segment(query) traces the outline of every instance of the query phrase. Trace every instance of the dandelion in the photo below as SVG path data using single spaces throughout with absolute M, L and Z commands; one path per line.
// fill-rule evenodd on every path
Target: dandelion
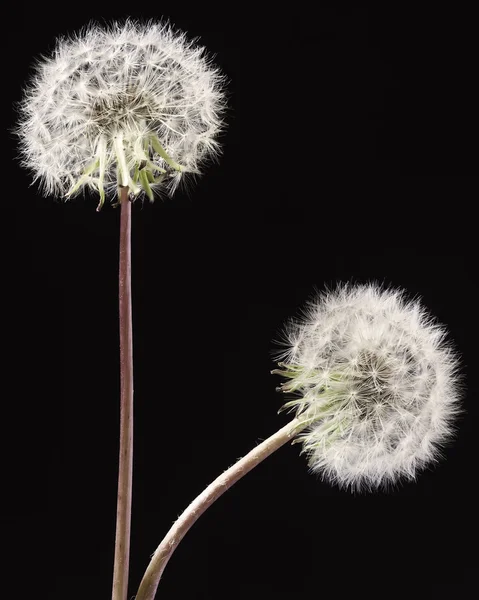
M 351 286 L 345 285 L 318 296 L 306 308 L 302 319 L 289 321 L 284 332 L 286 348 L 280 353 L 278 368 L 272 371 L 285 379 L 278 389 L 291 397 L 280 410 L 293 410 L 297 413 L 292 421 L 260 444 L 216 479 L 191 504 L 173 525 L 154 554 L 142 580 L 136 600 L 153 600 L 164 568 L 180 541 L 203 512 L 230 487 L 263 460 L 288 442 L 302 442 L 312 470 L 339 486 L 353 490 L 371 490 L 405 478 L 412 479 L 420 469 L 438 458 L 440 447 L 453 435 L 455 416 L 459 411 L 458 361 L 446 339 L 446 330 L 431 317 L 418 301 L 409 300 L 402 290 L 383 289 L 375 285 Z
M 287 348 L 281 357 L 280 369 L 274 371 L 288 379 L 279 389 L 296 396 L 283 406 L 294 410 L 299 418 L 307 414 L 311 423 L 296 441 L 301 441 L 313 471 L 341 486 L 361 489 L 395 482 L 402 477 L 413 479 L 417 472 L 439 456 L 441 445 L 451 437 L 455 417 L 458 411 L 457 359 L 445 340 L 446 331 L 430 317 L 418 301 L 407 300 L 403 291 L 382 289 L 374 285 L 343 286 L 314 300 L 307 309 L 304 319 L 290 322 L 286 329 Z
M 35 74 L 25 91 L 17 128 L 23 165 L 31 170 L 46 194 L 53 194 L 68 199 L 88 188 L 99 195 L 98 211 L 107 199 L 116 200 L 121 207 L 119 274 L 120 363 L 121 387 L 119 473 L 117 508 L 117 521 L 112 600 L 127 600 L 132 489 L 133 441 L 133 380 L 131 270 L 131 200 L 146 195 L 152 202 L 156 193 L 163 191 L 172 194 L 185 175 L 199 173 L 206 160 L 216 158 L 219 152 L 218 135 L 221 131 L 224 106 L 223 77 L 202 48 L 165 23 L 141 23 L 128 20 L 105 28 L 91 24 L 75 37 L 59 39 L 53 54 L 38 61 Z
M 92 25 L 76 36 L 59 40 L 52 56 L 38 62 L 35 75 L 25 91 L 24 98 L 20 105 L 20 121 L 17 129 L 24 166 L 30 169 L 46 195 L 53 194 L 68 199 L 87 188 L 100 195 L 99 209 L 107 198 L 116 199 L 120 186 L 129 190 L 130 199 L 144 194 L 153 201 L 155 192 L 165 191 L 172 194 L 185 174 L 198 174 L 206 159 L 214 159 L 220 151 L 217 136 L 221 132 L 224 107 L 223 77 L 203 49 L 165 23 L 140 23 L 129 20 L 122 24 L 116 23 L 108 28 Z

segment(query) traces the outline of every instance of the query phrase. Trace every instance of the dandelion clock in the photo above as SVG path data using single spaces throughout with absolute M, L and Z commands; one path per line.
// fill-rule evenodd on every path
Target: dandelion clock
M 25 92 L 18 129 L 24 166 L 30 169 L 46 194 L 69 198 L 88 188 L 99 196 L 99 209 L 106 198 L 116 200 L 120 189 L 127 189 L 131 199 L 145 194 L 152 201 L 156 192 L 166 191 L 171 194 L 186 174 L 197 174 L 206 160 L 216 157 L 219 151 L 217 137 L 222 127 L 222 114 L 224 109 L 223 78 L 207 56 L 204 49 L 188 40 L 187 36 L 162 23 L 141 24 L 130 21 L 107 28 L 91 26 L 73 38 L 59 40 L 52 56 L 38 61 L 35 75 Z
M 160 194 L 172 195 L 184 178 L 200 174 L 204 165 L 219 154 L 218 134 L 222 131 L 225 105 L 224 78 L 200 45 L 165 22 L 140 23 L 128 20 L 105 27 L 90 25 L 76 35 L 59 39 L 53 53 L 38 60 L 34 74 L 25 89 L 19 108 L 20 118 L 16 129 L 23 166 L 29 169 L 44 194 L 67 200 L 87 191 L 98 198 L 98 211 L 107 201 L 121 207 L 120 232 L 119 290 L 121 394 L 119 472 L 115 553 L 112 600 L 127 600 L 131 512 L 133 440 L 133 373 L 131 284 L 131 202 L 139 198 L 147 198 L 151 201 Z
M 302 453 L 307 455 L 311 472 L 342 488 L 353 491 L 372 491 L 403 480 L 414 479 L 422 469 L 438 460 L 441 449 L 454 433 L 455 418 L 459 411 L 458 361 L 448 341 L 445 328 L 435 321 L 418 301 L 409 299 L 404 291 L 371 285 L 354 286 L 342 285 L 333 290 L 316 296 L 304 310 L 302 318 L 290 321 L 284 328 L 284 346 L 278 358 L 279 364 L 273 373 L 284 378 L 278 390 L 288 398 L 280 410 L 294 411 L 295 416 L 287 425 L 262 442 L 216 479 L 194 500 L 173 525 L 155 552 L 142 581 L 136 600 L 152 600 L 167 562 L 183 537 L 204 511 L 238 480 L 287 442 L 302 443 Z

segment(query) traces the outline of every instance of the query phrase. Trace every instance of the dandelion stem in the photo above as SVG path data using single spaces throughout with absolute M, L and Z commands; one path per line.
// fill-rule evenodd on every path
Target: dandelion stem
M 153 600 L 162 574 L 170 558 L 185 535 L 203 513 L 227 490 L 261 462 L 286 443 L 292 440 L 296 434 L 306 426 L 302 416 L 295 419 L 257 446 L 213 481 L 186 509 L 170 529 L 156 550 L 144 575 L 135 600 Z
M 119 317 L 120 339 L 120 368 L 121 390 L 120 418 L 119 470 L 118 483 L 117 514 L 112 600 L 126 600 L 127 596 L 129 563 L 132 486 L 133 432 L 133 364 L 132 331 L 131 282 L 131 205 L 128 187 L 120 187 L 120 196 L 119 200 L 121 207 L 119 268 Z

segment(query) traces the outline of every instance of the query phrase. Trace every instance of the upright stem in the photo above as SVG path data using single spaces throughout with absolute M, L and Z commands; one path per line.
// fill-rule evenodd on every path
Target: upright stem
M 133 363 L 132 330 L 131 275 L 131 204 L 128 197 L 128 187 L 120 187 L 121 217 L 120 234 L 119 273 L 119 317 L 120 339 L 120 372 L 121 384 L 119 466 L 117 512 L 115 550 L 112 600 L 127 600 L 130 541 L 132 485 L 133 444 Z
M 212 482 L 188 507 L 173 525 L 155 552 L 140 584 L 136 600 L 153 600 L 162 574 L 170 558 L 185 535 L 201 515 L 227 490 L 262 461 L 294 437 L 299 431 L 306 426 L 304 419 L 295 419 L 257 446 Z

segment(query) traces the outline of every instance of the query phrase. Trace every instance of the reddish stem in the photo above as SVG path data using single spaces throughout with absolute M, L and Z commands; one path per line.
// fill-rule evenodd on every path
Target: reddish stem
M 121 387 L 119 464 L 117 510 L 114 568 L 112 600 L 127 600 L 129 564 L 132 492 L 133 440 L 133 362 L 132 329 L 131 272 L 131 203 L 129 199 L 128 187 L 120 187 L 121 218 L 120 229 L 119 277 L 119 318 L 120 340 L 120 367 Z

